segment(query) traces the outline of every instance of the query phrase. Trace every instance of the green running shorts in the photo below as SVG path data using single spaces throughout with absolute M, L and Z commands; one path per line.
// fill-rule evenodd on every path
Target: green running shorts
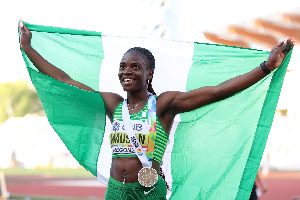
M 146 187 L 142 186 L 139 182 L 131 183 L 125 183 L 123 187 L 123 182 L 118 181 L 111 177 L 110 176 L 109 181 L 105 197 L 105 200 L 166 200 L 167 189 L 166 184 L 162 177 L 158 175 L 158 180 L 156 184 L 151 187 Z

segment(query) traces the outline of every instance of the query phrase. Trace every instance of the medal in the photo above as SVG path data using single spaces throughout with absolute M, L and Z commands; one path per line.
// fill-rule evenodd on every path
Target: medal
M 144 167 L 139 171 L 138 176 L 138 180 L 141 185 L 145 187 L 151 187 L 156 183 L 158 179 L 158 175 L 156 170 L 150 167 Z

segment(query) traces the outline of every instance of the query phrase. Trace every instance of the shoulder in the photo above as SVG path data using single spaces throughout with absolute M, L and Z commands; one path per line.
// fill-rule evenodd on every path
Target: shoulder
M 158 114 L 160 114 L 165 113 L 165 112 L 170 110 L 172 106 L 173 101 L 183 92 L 177 91 L 168 91 L 163 93 L 162 93 L 158 96 L 157 97 L 157 110 Z
M 106 113 L 109 118 L 112 119 L 112 118 L 114 111 L 119 104 L 123 101 L 124 101 L 123 97 L 118 94 L 114 93 L 106 92 L 100 92 L 100 93 L 104 100 L 106 108 Z
M 115 103 L 116 105 L 123 101 L 124 100 L 123 97 L 116 93 L 106 92 L 99 92 L 103 98 L 106 103 Z
M 165 92 L 164 92 L 157 96 L 157 101 L 164 101 L 168 100 L 170 101 L 174 99 L 174 98 L 180 94 L 182 93 L 179 91 L 167 91 Z

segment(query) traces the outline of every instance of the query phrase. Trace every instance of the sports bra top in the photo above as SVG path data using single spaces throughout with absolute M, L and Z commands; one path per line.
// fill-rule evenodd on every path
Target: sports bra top
M 164 154 L 169 137 L 167 133 L 164 130 L 156 114 L 156 123 L 151 123 L 149 130 L 142 130 L 147 126 L 144 124 L 148 124 L 148 104 L 147 102 L 143 109 L 139 113 L 130 114 L 130 118 L 135 131 L 135 133 L 142 147 L 147 149 L 147 157 L 151 164 L 153 159 L 159 163 L 160 163 Z M 113 121 L 111 131 L 109 137 L 110 143 L 112 150 L 112 158 L 123 157 L 137 157 L 134 151 L 126 132 L 123 128 L 122 110 L 122 106 L 124 102 L 121 102 L 116 108 L 113 115 Z M 156 133 L 149 136 L 149 132 L 156 128 Z M 149 144 L 149 142 L 153 143 L 155 144 Z

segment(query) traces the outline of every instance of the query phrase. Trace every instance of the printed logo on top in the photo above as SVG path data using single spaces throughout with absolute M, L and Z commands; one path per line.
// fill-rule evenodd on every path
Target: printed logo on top
M 124 147 L 114 146 L 110 149 L 112 149 L 112 154 L 120 153 L 127 154 L 135 154 L 134 149 L 133 147 Z M 138 156 L 139 154 L 140 156 L 143 155 L 143 151 L 142 153 L 143 149 L 145 152 L 147 149 L 148 148 L 144 148 L 140 149 L 137 149 Z
M 112 149 L 123 147 L 121 148 L 128 147 L 132 147 L 130 140 L 137 146 L 137 140 L 136 142 L 134 138 L 129 138 L 126 132 L 125 131 L 124 125 L 122 121 L 114 121 L 113 124 L 110 135 L 109 134 L 110 144 L 112 148 Z M 148 122 L 133 121 L 132 124 L 133 129 L 136 134 L 136 136 L 140 143 L 142 147 L 143 148 L 147 148 L 148 142 L 149 130 L 150 126 Z M 126 151 L 130 153 L 132 151 L 123 149 L 119 149 L 118 151 L 123 151 L 123 153 Z
M 120 125 L 120 123 L 116 121 L 113 123 L 113 124 L 112 128 L 114 132 L 115 132 L 119 131 Z
M 135 154 L 134 149 L 133 147 L 119 147 L 115 146 L 113 147 L 112 148 L 112 154 L 118 153 L 122 153 Z
M 139 156 L 143 155 L 142 149 L 137 148 L 137 152 Z
M 131 120 L 132 127 L 134 132 L 136 133 L 140 133 L 147 134 L 149 133 L 150 125 L 148 122 L 142 122 L 137 120 L 133 120 L 132 122 Z M 111 124 L 113 124 L 111 132 L 125 132 L 125 127 L 123 121 L 115 121 Z
M 128 136 L 127 133 L 121 132 L 115 132 L 117 133 L 112 133 L 109 135 L 110 145 L 113 146 L 131 147 L 132 145 Z M 148 143 L 148 134 L 145 134 L 137 133 L 136 136 L 139 141 L 141 145 L 141 146 L 146 148 Z M 132 139 L 134 144 L 136 144 L 137 145 L 135 140 L 133 139 Z

